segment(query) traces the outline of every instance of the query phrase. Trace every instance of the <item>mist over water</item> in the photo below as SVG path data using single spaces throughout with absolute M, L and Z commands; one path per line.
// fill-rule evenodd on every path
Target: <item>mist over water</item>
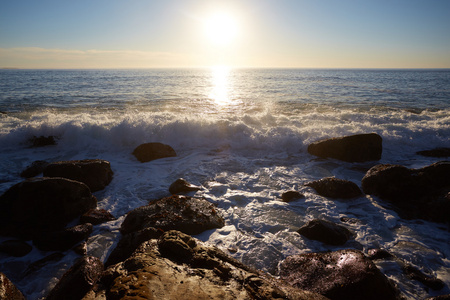
M 333 200 L 318 196 L 312 189 L 302 186 L 306 182 L 329 176 L 350 180 L 359 185 L 367 169 L 378 163 L 394 163 L 415 168 L 426 166 L 439 160 L 416 155 L 416 151 L 450 146 L 450 70 L 279 70 L 214 68 L 210 69 L 119 70 L 0 70 L 0 126 L 0 194 L 21 180 L 19 173 L 35 160 L 51 161 L 94 158 L 108 159 L 115 174 L 112 183 L 104 190 L 95 193 L 100 207 L 109 210 L 119 220 L 96 226 L 88 244 L 88 253 L 104 260 L 120 236 L 118 229 L 127 212 L 154 199 L 167 196 L 169 184 L 181 177 L 204 188 L 196 194 L 216 204 L 226 217 L 226 227 L 204 233 L 197 237 L 215 245 L 246 263 L 276 275 L 278 263 L 289 255 L 310 252 L 354 248 L 366 251 L 370 248 L 384 248 L 407 262 L 444 281 L 447 287 L 440 291 L 428 291 L 419 283 L 406 278 L 394 263 L 383 263 L 378 265 L 388 277 L 395 281 L 408 298 L 417 299 L 450 292 L 450 233 L 445 225 L 419 220 L 404 220 L 375 197 L 368 196 L 346 201 Z M 322 160 L 309 155 L 305 149 L 312 142 L 324 138 L 376 131 L 383 139 L 383 154 L 380 162 L 346 163 L 331 159 Z M 42 298 L 73 262 L 77 256 L 70 251 L 62 261 L 50 264 L 30 277 L 21 276 L 27 265 L 49 254 L 36 250 L 22 258 L 12 258 L 0 255 L 0 270 L 8 275 L 29 299 Z M 355 239 L 341 247 L 327 246 L 300 236 L 295 230 L 315 218 L 322 218 L 339 223 L 342 216 L 359 219 L 359 223 L 346 225 L 357 234 Z M 162 142 L 172 146 L 179 156 L 144 163 L 139 162 L 130 154 L 137 145 L 147 142 Z M 29 138 L 49 135 L 57 137 L 57 146 L 29 148 Z M 291 188 L 303 192 L 307 198 L 288 203 L 279 202 L 281 194 Z

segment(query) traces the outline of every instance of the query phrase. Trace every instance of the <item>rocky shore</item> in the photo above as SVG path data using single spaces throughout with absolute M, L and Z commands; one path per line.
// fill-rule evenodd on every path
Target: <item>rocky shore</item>
M 125 217 L 120 229 L 121 237 L 104 263 L 97 257 L 86 255 L 86 241 L 96 225 L 116 219 L 109 212 L 97 207 L 97 199 L 92 193 L 107 188 L 114 176 L 109 161 L 97 159 L 76 160 L 78 161 L 35 162 L 20 174 L 25 180 L 9 188 L 0 198 L 0 235 L 11 239 L 0 243 L 0 252 L 13 256 L 25 256 L 34 248 L 51 253 L 46 259 L 59 259 L 69 251 L 75 251 L 80 257 L 47 295 L 46 299 L 272 299 L 403 299 L 401 292 L 376 266 L 374 261 L 387 260 L 399 263 L 408 279 L 418 281 L 427 288 L 438 291 L 446 287 L 442 281 L 421 271 L 382 249 L 373 249 L 366 253 L 356 249 L 347 249 L 330 252 L 293 255 L 280 262 L 279 271 L 276 277 L 246 265 L 216 247 L 207 245 L 191 236 L 212 229 L 222 227 L 227 223 L 218 207 L 204 199 L 193 196 L 200 188 L 180 178 L 167 188 L 172 196 L 150 201 L 147 205 L 131 210 Z M 450 225 L 450 161 L 440 161 L 419 169 L 409 169 L 401 165 L 377 164 L 368 170 L 361 183 L 361 189 L 355 183 L 334 177 L 327 177 L 304 184 L 323 196 L 341 201 L 371 194 L 380 204 L 395 210 L 401 217 L 409 219 L 422 219 Z M 310 155 L 324 159 L 332 158 L 348 162 L 378 161 L 382 156 L 382 136 L 372 133 L 330 139 L 313 143 L 307 148 Z M 298 235 L 330 245 L 346 245 L 358 234 L 346 227 L 347 219 L 338 224 L 321 219 L 315 219 L 298 229 Z M 158 143 L 147 143 L 139 146 L 132 153 L 138 161 L 145 163 L 157 159 L 177 156 L 171 146 Z M 23 295 L 5 275 L 0 272 L 0 299 L 25 299 Z M 55 137 L 42 137 L 32 140 L 32 147 L 43 147 L 57 143 Z M 286 191 L 280 200 L 286 202 L 297 201 L 306 197 L 297 191 Z M 440 148 L 436 151 L 424 151 L 424 155 L 448 156 L 448 148 Z M 46 264 L 44 259 L 28 269 L 39 268 Z M 75 220 L 79 220 L 78 225 L 70 226 Z

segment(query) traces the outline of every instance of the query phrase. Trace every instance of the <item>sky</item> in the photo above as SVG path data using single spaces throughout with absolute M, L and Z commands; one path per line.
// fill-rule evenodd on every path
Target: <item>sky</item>
M 51 0 L 0 0 L 0 68 L 10 67 L 25 68 L 152 68 L 205 67 L 221 65 L 233 67 L 268 68 L 450 68 L 450 0 L 379 0 L 375 1 L 355 0 L 208 0 L 146 0 L 81 0 L 73 1 Z

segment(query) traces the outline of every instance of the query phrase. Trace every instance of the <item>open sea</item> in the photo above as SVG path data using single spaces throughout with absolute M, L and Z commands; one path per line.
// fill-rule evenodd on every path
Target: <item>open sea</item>
M 446 225 L 420 220 L 403 220 L 376 197 L 367 196 L 349 200 L 331 200 L 318 195 L 303 183 L 331 176 L 352 181 L 359 185 L 367 169 L 378 163 L 400 164 L 410 168 L 419 168 L 440 160 L 416 155 L 417 151 L 450 146 L 450 70 L 377 70 L 267 69 L 206 69 L 91 70 L 0 70 L 0 194 L 23 179 L 18 175 L 35 160 L 55 161 L 99 158 L 109 161 L 114 172 L 114 179 L 107 188 L 94 194 L 98 200 L 98 206 L 111 212 L 118 220 L 96 226 L 88 242 L 88 253 L 105 261 L 120 236 L 118 230 L 127 212 L 152 200 L 169 195 L 168 186 L 180 177 L 203 188 L 194 195 L 215 203 L 226 218 L 226 227 L 205 232 L 195 237 L 214 245 L 247 264 L 277 276 L 278 263 L 289 255 L 356 247 L 366 253 L 369 248 L 384 248 L 402 260 L 445 282 L 446 287 L 438 292 L 404 276 L 399 264 L 394 261 L 378 261 L 377 265 L 387 277 L 395 281 L 407 299 L 422 299 L 431 296 L 450 293 L 450 228 Z M 70 250 L 62 260 L 51 262 L 31 274 L 23 275 L 28 265 L 50 254 L 36 249 L 20 259 L 0 254 L 0 271 L 6 274 L 29 299 L 39 299 L 45 296 L 78 256 Z M 305 151 L 309 144 L 319 139 L 371 132 L 377 133 L 383 137 L 383 155 L 379 162 L 349 163 L 331 159 L 318 159 Z M 295 232 L 303 225 L 314 218 L 323 218 L 339 224 L 342 217 L 360 219 L 358 224 L 344 224 L 357 234 L 355 239 L 342 246 L 330 246 L 304 238 Z M 141 163 L 131 154 L 135 147 L 145 142 L 160 142 L 172 146 L 178 154 L 174 157 Z M 28 147 L 33 136 L 56 136 L 58 145 L 36 148 Z M 287 203 L 280 201 L 281 194 L 289 190 L 297 190 L 305 194 L 306 198 Z

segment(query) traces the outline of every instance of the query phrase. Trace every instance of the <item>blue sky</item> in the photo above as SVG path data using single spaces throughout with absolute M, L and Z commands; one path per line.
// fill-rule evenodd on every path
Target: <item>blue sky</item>
M 381 0 L 375 1 L 337 0 L 280 0 L 203 1 L 197 0 L 142 1 L 98 0 L 60 1 L 47 0 L 1 0 L 0 5 L 0 67 L 43 68 L 100 68 L 197 67 L 216 65 L 225 65 L 243 67 L 391 68 L 450 68 L 450 0 Z M 238 34 L 226 45 L 216 45 L 204 35 L 205 20 L 216 12 L 225 12 L 235 20 Z

